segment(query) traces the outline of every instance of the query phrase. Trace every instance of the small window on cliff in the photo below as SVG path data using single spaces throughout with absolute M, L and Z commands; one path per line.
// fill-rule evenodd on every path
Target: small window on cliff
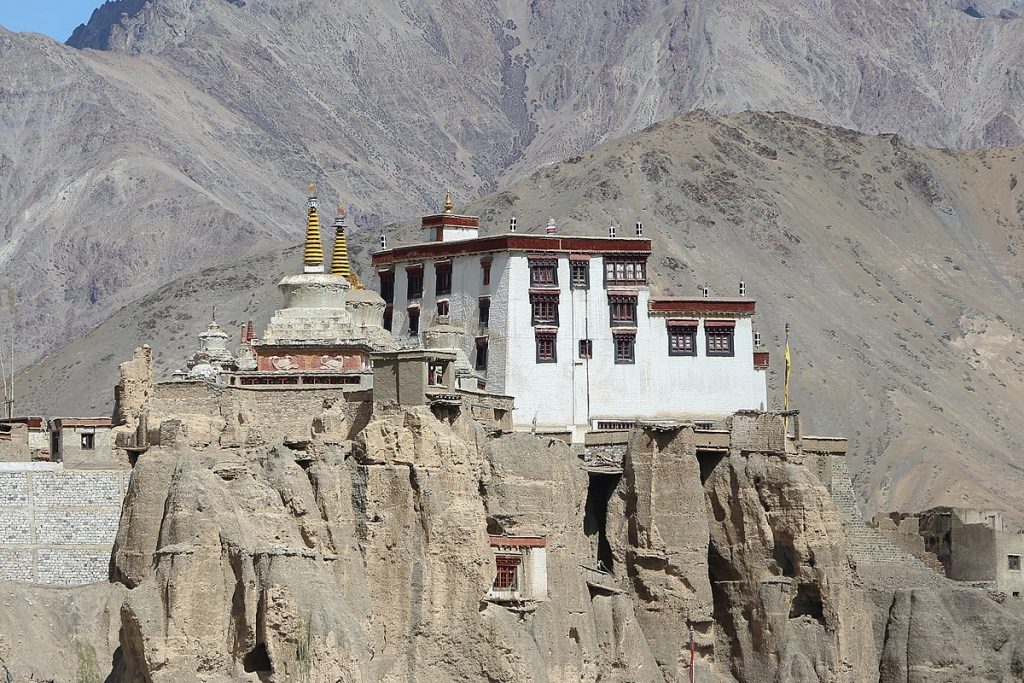
M 1021 571 L 1021 555 L 1008 555 L 1008 570 Z

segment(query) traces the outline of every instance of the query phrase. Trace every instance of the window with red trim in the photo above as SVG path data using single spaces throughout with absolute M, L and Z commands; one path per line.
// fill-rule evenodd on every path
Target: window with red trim
M 530 282 L 531 286 L 557 286 L 557 258 L 544 258 L 542 259 L 530 259 L 529 263 L 530 267 L 531 277 Z
M 635 326 L 637 323 L 637 300 L 635 296 L 629 296 L 609 295 L 610 313 L 611 326 Z
M 635 334 L 618 334 L 614 336 L 614 362 L 617 364 L 630 364 L 635 363 Z
M 734 327 L 709 327 L 705 325 L 706 351 L 707 356 L 724 357 L 732 357 L 734 354 Z
M 532 325 L 558 325 L 558 305 L 559 299 L 557 293 L 550 294 L 544 293 L 531 293 L 532 319 Z
M 668 351 L 670 356 L 696 356 L 696 334 L 697 330 L 695 325 L 674 325 L 670 323 L 668 327 L 669 348 Z
M 497 571 L 493 586 L 493 590 L 504 591 L 517 591 L 519 587 L 519 569 L 521 565 L 522 557 L 513 555 L 498 555 L 496 558 L 496 565 Z
M 646 259 L 642 257 L 608 256 L 605 260 L 605 286 L 640 285 L 646 284 Z
M 452 283 L 452 263 L 449 261 L 435 263 L 435 295 L 450 294 Z
M 538 363 L 552 363 L 557 362 L 556 353 L 556 334 L 552 331 L 538 331 L 536 334 L 536 359 Z

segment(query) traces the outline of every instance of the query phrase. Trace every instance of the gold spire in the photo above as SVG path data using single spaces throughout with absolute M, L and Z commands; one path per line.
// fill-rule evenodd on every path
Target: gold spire
M 453 211 L 453 201 L 450 192 L 446 192 L 444 203 L 444 213 L 450 215 Z
M 307 204 L 307 225 L 304 252 L 304 273 L 322 273 L 324 257 L 321 236 L 319 217 L 317 210 L 317 198 L 315 194 L 316 188 L 315 183 L 309 183 L 310 194 Z
M 343 204 L 338 204 L 338 215 L 334 223 L 335 231 L 335 237 L 332 254 L 330 273 L 334 275 L 339 275 L 351 280 L 351 278 L 354 274 L 351 269 L 349 260 L 345 230 L 345 222 L 344 220 L 345 212 Z

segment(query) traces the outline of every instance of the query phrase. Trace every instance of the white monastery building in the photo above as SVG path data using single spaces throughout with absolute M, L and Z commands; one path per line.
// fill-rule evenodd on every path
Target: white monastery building
M 480 238 L 478 217 L 452 214 L 451 198 L 446 198 L 444 213 L 421 219 L 427 242 L 377 251 L 373 257 L 379 291 L 385 302 L 384 326 L 404 345 L 415 346 L 425 338 L 453 339 L 474 372 L 459 379 L 464 388 L 514 397 L 513 426 L 518 430 L 570 433 L 575 444 L 589 431 L 625 428 L 637 420 L 716 420 L 740 410 L 763 410 L 766 406 L 768 353 L 755 349 L 752 322 L 756 304 L 751 298 L 651 297 L 646 269 L 652 241 L 641 237 L 562 236 L 549 221 L 546 234 L 516 233 L 513 219 L 508 233 Z

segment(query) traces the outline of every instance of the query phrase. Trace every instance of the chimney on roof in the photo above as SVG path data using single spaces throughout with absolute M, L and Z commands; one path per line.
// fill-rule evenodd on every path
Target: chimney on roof
M 762 339 L 760 331 L 754 331 L 754 345 L 757 349 L 762 346 Z
M 609 225 L 608 230 L 608 237 L 613 239 L 616 235 L 616 227 L 613 225 Z
M 641 221 L 637 221 L 635 225 L 635 233 L 637 238 L 643 237 L 643 224 Z
M 739 296 L 744 297 L 746 296 L 746 285 L 745 281 L 741 280 L 739 283 Z
M 379 241 L 381 250 L 387 250 L 387 237 L 382 227 L 379 237 Z
M 549 217 L 545 230 L 547 235 L 555 235 L 557 232 L 557 228 L 555 223 L 553 219 Z
M 706 282 L 701 288 L 702 296 L 705 298 L 709 297 L 709 286 Z
M 511 216 L 509 224 L 509 232 L 512 233 L 516 232 L 517 220 L 516 216 Z

